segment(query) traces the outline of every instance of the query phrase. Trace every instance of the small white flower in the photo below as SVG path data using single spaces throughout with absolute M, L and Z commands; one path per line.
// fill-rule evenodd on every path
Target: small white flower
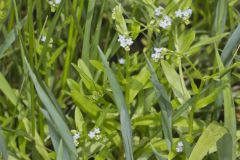
M 130 46 L 134 43 L 133 42 L 131 38 L 127 38 L 126 40 L 126 44 L 129 46 Z
M 61 0 L 49 0 L 48 2 L 51 8 L 51 12 L 55 12 L 56 10 L 57 4 L 58 6 L 61 2 Z
M 163 49 L 164 48 L 154 48 L 154 52 L 151 56 L 152 59 L 156 62 L 157 62 L 164 57 L 161 55 L 161 53 Z
M 78 132 L 73 135 L 73 140 L 76 140 L 80 138 L 80 133 Z
M 159 6 L 159 7 L 154 10 L 155 17 L 156 15 L 157 17 L 161 15 L 162 13 L 163 8 Z
M 91 138 L 89 139 L 93 139 L 96 135 L 94 131 L 90 131 L 88 134 L 88 136 Z
M 168 16 L 164 16 L 164 18 L 160 21 L 159 26 L 164 29 L 165 29 L 170 26 L 171 26 L 172 22 L 172 19 Z
M 96 134 L 100 134 L 100 129 L 99 128 L 95 128 L 94 131 Z
M 73 139 L 75 146 L 78 146 L 79 144 L 78 139 L 80 138 L 80 134 L 81 133 L 77 132 L 73 135 Z
M 60 4 L 61 2 L 61 0 L 55 0 L 56 5 L 57 4 Z
M 182 141 L 179 141 L 176 147 L 176 152 L 181 153 L 179 152 L 183 152 L 183 148 L 184 146 Z
M 182 11 L 179 9 L 176 11 L 175 12 L 176 17 L 182 18 Z
M 187 9 L 183 11 L 179 9 L 180 10 L 175 11 L 175 16 L 184 19 L 182 20 L 187 20 L 192 14 L 192 9 Z
M 132 38 L 127 38 L 123 35 L 119 35 L 118 42 L 120 42 L 120 46 L 124 48 L 124 49 L 128 51 L 130 46 L 133 44 Z
M 161 53 L 163 49 L 164 48 L 154 48 L 155 53 Z
M 125 63 L 125 59 L 123 58 L 121 58 L 118 60 L 119 64 L 124 64 Z
M 44 34 L 41 38 L 41 41 L 44 42 L 46 41 L 46 36 Z

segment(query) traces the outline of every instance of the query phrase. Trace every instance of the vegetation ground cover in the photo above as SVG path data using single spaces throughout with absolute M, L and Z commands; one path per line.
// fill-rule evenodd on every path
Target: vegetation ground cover
M 0 0 L 0 159 L 7 160 L 86 160 L 90 159 L 103 160 L 107 159 L 148 160 L 231 160 L 240 159 L 240 11 L 240 2 L 236 0 L 83 0 Z

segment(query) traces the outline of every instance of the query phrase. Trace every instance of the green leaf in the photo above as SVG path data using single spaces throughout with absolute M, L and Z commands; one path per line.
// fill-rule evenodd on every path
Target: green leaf
M 0 49 L 0 59 L 4 57 L 6 52 L 9 47 L 11 47 L 12 44 L 16 39 L 18 35 L 18 32 L 16 32 L 17 28 L 19 30 L 21 30 L 26 21 L 27 18 L 26 17 L 20 22 L 22 23 L 17 24 L 7 35 L 5 38 L 5 42 L 4 40 L 3 44 L 1 44 Z
M 142 90 L 148 81 L 150 77 L 150 73 L 149 72 L 146 68 L 145 66 L 139 73 L 138 75 L 134 76 L 130 79 L 129 86 L 129 103 L 131 103 L 139 92 L 140 91 Z
M 25 61 L 29 74 L 34 85 L 38 95 L 42 103 L 43 103 L 55 125 L 58 133 L 63 140 L 64 144 L 66 145 L 74 158 L 75 159 L 77 155 L 76 149 L 71 135 L 67 125 L 64 120 L 62 115 L 63 115 L 60 110 L 60 106 L 55 102 L 57 102 L 55 98 L 51 95 L 49 94 L 50 92 L 49 90 L 48 92 L 46 86 L 42 82 L 36 75 L 36 73 L 34 73 L 28 62 L 26 58 L 25 57 Z
M 205 38 L 204 40 L 200 41 L 192 46 L 190 49 L 191 50 L 195 48 L 210 44 L 214 43 L 220 40 L 228 35 L 230 33 L 221 33 L 223 34 L 219 34 L 213 37 Z
M 62 140 L 60 140 L 60 142 L 57 154 L 57 160 L 63 160 L 63 147 Z
M 2 156 L 3 160 L 8 160 L 8 154 L 7 147 L 5 142 L 5 138 L 4 138 L 1 126 L 0 127 L 0 154 L 1 152 L 0 156 L 2 153 Z
M 189 160 L 202 160 L 207 154 L 211 148 L 215 146 L 219 139 L 223 137 L 227 132 L 227 130 L 223 127 L 218 124 L 219 123 L 213 122 L 203 131 L 203 132 L 196 144 L 192 151 L 191 156 L 190 154 Z
M 87 16 L 87 18 L 85 24 L 85 28 L 83 40 L 82 57 L 83 61 L 86 63 L 87 67 L 88 65 L 90 54 L 90 41 L 92 20 L 94 11 L 95 4 L 96 0 L 90 0 L 92 1 L 88 1 Z
M 190 95 L 186 87 L 183 83 L 180 82 L 182 82 L 181 78 L 170 64 L 166 61 L 162 60 L 161 62 L 162 68 L 167 79 L 172 88 L 173 91 L 176 97 L 178 97 L 180 102 L 182 103 L 189 99 L 190 97 Z
M 120 3 L 113 9 L 112 18 L 112 19 L 116 21 L 116 28 L 117 32 L 121 34 L 122 35 L 128 36 L 127 35 L 129 34 L 125 20 L 123 16 L 123 9 L 121 4 Z
M 87 114 L 96 120 L 99 115 L 101 110 L 96 104 L 92 102 L 86 97 L 81 93 L 75 90 L 72 90 L 71 93 L 71 95 L 74 101 L 80 109 L 87 113 Z
M 195 32 L 194 30 L 190 30 L 190 31 L 185 32 L 180 35 L 179 39 L 177 39 L 176 44 L 176 48 L 178 52 L 184 52 L 188 50 L 193 42 L 195 38 Z
M 224 48 L 222 52 L 221 57 L 222 60 L 224 65 L 227 66 L 231 65 L 234 55 L 234 51 L 237 47 L 238 46 L 240 45 L 240 23 L 232 34 Z
M 145 54 L 144 55 L 146 60 L 151 74 L 151 80 L 153 84 L 157 95 L 159 100 L 158 101 L 159 104 L 161 109 L 162 119 L 161 117 L 162 126 L 164 134 L 165 139 L 168 147 L 169 151 L 171 151 L 172 145 L 172 106 L 168 95 L 167 94 L 166 90 L 162 84 L 159 81 L 153 67 L 151 63 Z
M 100 56 L 103 62 L 108 78 L 112 89 L 115 102 L 120 112 L 121 131 L 122 133 L 123 142 L 125 151 L 126 159 L 129 160 L 133 160 L 132 140 L 132 136 L 131 123 L 125 100 L 119 84 L 116 79 L 113 72 L 110 68 L 108 63 L 100 47 L 98 47 Z
M 215 14 L 214 29 L 214 30 L 216 33 L 217 34 L 223 33 L 224 31 L 225 26 L 227 18 L 228 6 L 228 1 L 226 0 L 219 0 L 215 2 L 217 3 L 217 5 Z
M 11 87 L 7 80 L 6 80 L 4 76 L 0 71 L 0 89 L 10 101 L 13 105 L 17 106 L 18 103 L 18 99 L 15 93 L 14 92 L 14 91 Z

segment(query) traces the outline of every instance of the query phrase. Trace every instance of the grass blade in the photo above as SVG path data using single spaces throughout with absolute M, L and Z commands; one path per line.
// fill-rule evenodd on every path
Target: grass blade
M 3 160 L 7 160 L 8 158 L 8 153 L 6 144 L 4 138 L 1 126 L 0 127 L 0 153 L 2 153 L 2 156 Z
M 228 1 L 226 0 L 220 0 L 216 1 L 217 4 L 215 16 L 214 27 L 214 31 L 218 34 L 223 33 L 224 31 L 225 26 L 227 18 L 228 5 Z
M 4 57 L 6 55 L 4 54 L 6 50 L 10 47 L 11 47 L 12 44 L 16 39 L 18 35 L 19 34 L 15 31 L 18 30 L 16 29 L 21 30 L 26 21 L 26 18 L 25 18 L 20 22 L 22 23 L 17 24 L 16 27 L 13 28 L 7 35 L 4 42 L 3 43 L 0 47 L 0 59 Z
M 88 1 L 88 2 L 87 19 L 86 19 L 84 35 L 83 41 L 82 58 L 84 62 L 88 65 L 89 64 L 88 60 L 89 62 L 90 48 L 90 35 L 92 19 L 94 11 L 94 8 L 96 0 L 90 0 L 92 1 Z
M 164 87 L 159 81 L 153 67 L 151 63 L 145 54 L 145 58 L 147 62 L 149 69 L 151 73 L 151 80 L 154 85 L 154 87 L 158 96 L 159 100 L 158 102 L 160 106 L 161 110 L 162 118 L 162 125 L 164 134 L 167 144 L 169 151 L 171 151 L 172 143 L 172 106 L 169 99 L 166 91 Z
M 121 130 L 122 132 L 123 142 L 125 151 L 126 159 L 129 160 L 133 160 L 132 141 L 132 134 L 130 117 L 128 112 L 125 100 L 122 92 L 120 86 L 117 81 L 112 70 L 111 70 L 107 61 L 100 47 L 98 47 L 99 53 L 104 65 L 113 93 L 116 105 L 120 111 Z
M 60 111 L 55 108 L 61 108 L 58 106 L 56 106 L 56 99 L 54 103 L 53 97 L 48 94 L 49 91 L 46 91 L 46 88 L 44 84 L 38 79 L 36 75 L 33 71 L 28 62 L 26 58 L 25 57 L 25 62 L 30 76 L 32 80 L 38 95 L 40 99 L 46 108 L 49 114 L 53 121 L 56 126 L 57 131 L 63 140 L 65 144 L 74 156 L 76 156 L 77 155 L 75 146 L 69 130 L 68 127 L 63 118 L 59 112 Z
M 222 58 L 223 63 L 225 66 L 229 66 L 232 62 L 234 56 L 234 52 L 233 52 L 237 47 L 240 43 L 240 24 L 239 24 L 227 42 L 227 43 L 224 48 L 221 55 L 221 60 Z

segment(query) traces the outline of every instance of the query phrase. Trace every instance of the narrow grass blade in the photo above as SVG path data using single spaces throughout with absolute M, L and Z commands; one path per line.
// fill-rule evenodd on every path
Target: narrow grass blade
M 17 29 L 20 30 L 21 30 L 24 25 L 26 21 L 26 17 L 20 22 L 22 23 L 17 24 L 16 27 L 13 28 L 7 35 L 4 42 L 3 43 L 2 45 L 1 43 L 0 50 L 0 59 L 4 57 L 6 55 L 4 54 L 6 50 L 10 47 L 11 47 L 12 43 L 16 40 L 18 35 L 16 31 Z
M 105 68 L 110 84 L 110 85 L 112 89 L 115 102 L 120 112 L 120 118 L 122 135 L 125 152 L 126 158 L 128 160 L 133 160 L 132 140 L 132 134 L 130 117 L 128 112 L 125 100 L 119 84 L 116 79 L 113 72 L 110 68 L 108 63 L 100 47 L 98 47 L 99 53 Z
M 217 34 L 223 33 L 224 31 L 225 26 L 227 17 L 228 5 L 228 1 L 226 0 L 218 0 L 217 2 L 216 0 L 217 5 L 215 14 L 214 29 L 214 30 L 216 33 Z
M 50 117 L 50 116 L 46 110 L 42 109 L 41 110 L 45 117 L 46 118 L 49 129 L 49 133 L 53 144 L 53 147 L 56 153 L 58 153 L 59 149 L 60 141 L 62 141 L 62 140 L 58 132 L 57 133 L 57 129 L 55 125 L 54 126 L 54 122 Z M 73 160 L 71 159 L 76 159 L 74 158 L 76 156 L 72 155 L 70 151 L 69 153 L 67 146 L 65 145 L 61 146 L 63 147 L 63 159 L 65 160 L 65 159 L 69 160 L 67 159 Z M 71 157 L 71 155 L 73 156 L 73 158 L 69 158 Z
M 56 26 L 58 20 L 63 9 L 65 2 L 65 0 L 63 0 L 60 5 L 49 27 L 48 32 L 46 36 L 46 40 L 43 46 L 43 48 L 40 55 L 41 55 L 40 58 L 39 62 L 37 66 L 37 68 L 40 67 L 41 63 L 45 60 L 46 56 L 46 52 L 48 51 L 48 46 L 53 33 Z
M 0 156 L 2 153 L 2 156 L 3 160 L 7 160 L 8 158 L 8 154 L 7 147 L 5 142 L 5 138 L 4 138 L 1 126 L 0 127 Z
M 222 138 L 226 133 L 227 135 L 227 130 L 223 127 L 218 124 L 219 123 L 213 122 L 206 128 L 206 129 L 202 134 L 197 142 L 197 143 L 193 149 L 191 154 L 189 158 L 189 160 L 202 160 L 207 154 L 211 147 L 214 147 L 220 138 Z
M 91 0 L 89 1 L 88 2 L 87 17 L 85 25 L 85 28 L 83 41 L 82 58 L 84 62 L 88 65 L 89 64 L 88 60 L 89 62 L 90 48 L 90 35 L 91 30 L 92 26 L 91 28 L 93 14 L 94 12 L 94 8 L 96 0 Z
M 171 151 L 172 145 L 172 106 L 170 102 L 169 96 L 168 96 L 166 91 L 164 87 L 159 81 L 152 65 L 146 55 L 144 55 L 148 65 L 149 69 L 151 73 L 151 80 L 153 84 L 159 99 L 158 102 L 160 106 L 161 110 L 162 118 L 162 123 L 163 131 L 167 144 L 169 151 Z
M 61 139 L 60 142 L 57 154 L 57 160 L 63 160 L 63 144 Z
M 225 67 L 229 66 L 232 62 L 234 55 L 234 50 L 238 47 L 236 46 L 240 45 L 240 23 L 232 34 L 224 48 L 221 55 L 221 58 Z
M 223 91 L 224 107 L 224 126 L 228 129 L 230 134 L 232 138 L 232 155 L 231 159 L 234 160 L 236 159 L 236 118 L 235 107 L 233 98 L 232 91 L 230 83 L 229 84 Z M 224 69 L 223 65 L 224 66 L 227 67 L 231 65 L 235 54 L 234 50 L 240 45 L 240 25 L 238 25 L 238 26 L 233 33 L 229 39 L 227 43 L 222 52 L 221 59 L 221 61 L 219 57 L 217 52 L 217 58 L 219 66 L 220 71 Z M 229 73 L 222 78 L 223 82 L 224 81 L 230 82 L 231 78 L 231 76 Z M 222 147 L 226 145 L 230 145 L 227 143 L 231 143 L 227 137 L 223 140 L 222 144 L 226 143 Z
M 38 95 L 40 99 L 46 108 L 49 114 L 53 121 L 56 126 L 57 131 L 63 140 L 65 144 L 68 148 L 71 153 L 76 156 L 77 155 L 75 145 L 74 145 L 72 137 L 71 137 L 69 129 L 61 115 L 60 115 L 58 110 L 55 108 L 61 108 L 58 106 L 56 106 L 56 99 L 54 103 L 52 99 L 53 97 L 48 94 L 49 92 L 50 91 L 46 91 L 46 89 L 43 83 L 38 79 L 36 75 L 33 71 L 28 62 L 26 58 L 25 57 L 25 62 L 31 78 L 33 82 Z

